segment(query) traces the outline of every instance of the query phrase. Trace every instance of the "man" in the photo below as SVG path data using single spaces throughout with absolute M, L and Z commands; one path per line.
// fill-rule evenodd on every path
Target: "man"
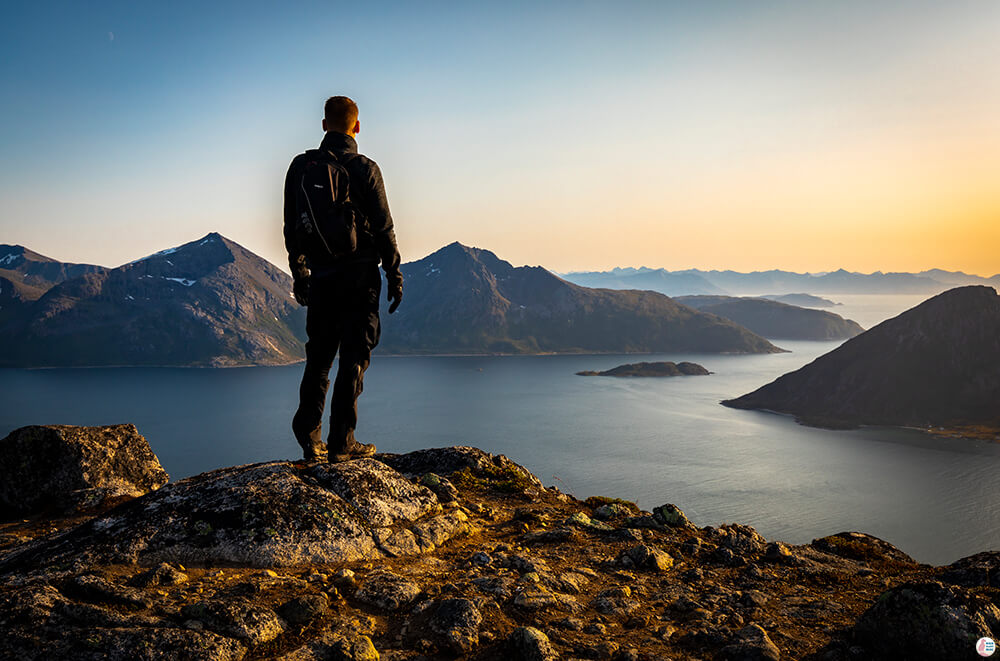
M 374 454 L 375 444 L 359 443 L 354 434 L 357 423 L 356 401 L 362 390 L 364 373 L 370 362 L 371 350 L 379 343 L 379 298 L 382 280 L 378 271 L 379 261 L 385 273 L 390 314 L 396 310 L 402 298 L 402 277 L 393 226 L 380 169 L 374 161 L 358 153 L 355 137 L 360 131 L 357 105 L 349 97 L 335 96 L 326 100 L 322 125 L 325 135 L 319 148 L 295 157 L 287 170 L 284 193 L 284 238 L 294 282 L 293 296 L 300 305 L 308 305 L 307 322 L 306 364 L 300 387 L 300 402 L 291 425 L 307 461 L 325 458 L 334 463 Z M 304 206 L 311 206 L 303 201 L 304 175 L 318 163 L 332 173 L 347 171 L 350 208 L 357 211 L 356 247 L 335 256 L 316 251 L 311 235 L 303 235 Z M 340 358 L 331 401 L 330 422 L 327 445 L 322 442 L 322 418 L 329 381 L 328 375 L 339 348 Z M 331 173 L 329 196 L 339 186 Z

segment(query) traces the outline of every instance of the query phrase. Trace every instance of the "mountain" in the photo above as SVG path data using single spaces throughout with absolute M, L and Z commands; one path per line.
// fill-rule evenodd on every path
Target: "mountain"
M 954 286 L 953 280 L 966 274 L 952 274 L 949 281 L 935 279 L 929 274 L 946 272 L 926 272 L 919 274 L 878 272 L 870 274 L 853 273 L 842 269 L 831 273 L 815 274 L 774 270 L 745 273 L 733 271 L 704 271 L 696 269 L 677 271 L 617 268 L 611 271 L 571 273 L 565 275 L 566 279 L 585 286 L 619 289 L 632 288 L 652 289 L 672 296 L 710 294 L 755 295 L 769 291 L 772 295 L 805 292 L 811 293 L 872 294 L 935 294 Z M 1000 284 L 1000 277 L 996 277 L 996 282 L 983 280 L 982 284 Z
M 53 286 L 68 279 L 91 273 L 97 273 L 107 270 L 97 265 L 64 263 L 39 254 L 19 245 L 0 244 L 0 324 L 17 314 L 25 304 L 38 299 Z
M 833 272 L 820 274 L 802 274 L 778 270 L 746 273 L 731 271 L 716 271 L 698 272 L 709 281 L 733 294 L 747 294 L 754 295 L 764 291 L 779 294 L 805 292 L 815 294 L 825 293 L 858 294 L 935 294 L 947 289 L 948 285 L 929 278 L 907 273 L 887 273 L 877 272 L 870 274 L 855 273 L 841 269 Z
M 304 311 L 291 298 L 291 278 L 275 266 L 215 232 L 198 240 L 163 251 L 114 269 L 68 265 L 34 267 L 37 277 L 69 277 L 0 322 L 0 366 L 184 365 L 218 366 L 289 363 L 303 359 Z
M 763 295 L 762 298 L 774 300 L 791 305 L 810 308 L 829 307 L 833 307 L 843 305 L 828 299 L 803 293 L 790 293 L 792 294 L 774 295 Z
M 954 272 L 938 269 L 923 271 L 916 275 L 930 278 L 939 282 L 955 286 L 978 284 L 992 286 L 1000 286 L 1000 274 L 994 276 L 990 278 L 985 278 L 980 276 L 967 274 L 963 272 Z
M 765 353 L 781 351 L 768 341 L 727 320 L 679 304 L 662 294 L 646 291 L 623 291 L 584 288 L 562 279 L 541 267 L 515 267 L 488 251 L 453 243 L 418 261 L 407 263 L 402 268 L 406 281 L 404 303 L 395 315 L 382 315 L 384 330 L 379 350 L 390 353 L 654 352 L 681 351 L 740 353 Z
M 100 266 L 85 264 L 64 263 L 39 254 L 19 245 L 0 244 L 0 278 L 11 282 L 15 288 L 24 293 L 27 300 L 35 300 L 54 285 L 69 279 L 90 273 L 97 273 L 108 270 Z
M 978 425 L 1000 428 L 1000 372 L 995 368 L 1000 362 L 1000 297 L 992 287 L 969 286 L 953 289 L 932 298 L 854 338 L 802 368 L 785 375 L 751 393 L 722 403 L 734 408 L 771 410 L 795 415 L 801 422 L 826 426 L 886 425 L 952 427 Z
M 615 269 L 610 272 L 580 272 L 565 274 L 564 279 L 580 286 L 615 289 L 638 289 L 654 291 L 670 296 L 676 296 L 688 294 L 726 294 L 727 292 L 716 286 L 700 275 L 692 272 L 672 272 L 661 269 Z
M 772 300 L 760 298 L 744 298 L 721 296 L 685 296 L 674 299 L 682 304 L 723 317 L 743 326 L 760 335 L 772 339 L 811 340 L 835 340 L 851 338 L 863 332 L 863 328 L 857 323 L 830 312 L 800 307 Z

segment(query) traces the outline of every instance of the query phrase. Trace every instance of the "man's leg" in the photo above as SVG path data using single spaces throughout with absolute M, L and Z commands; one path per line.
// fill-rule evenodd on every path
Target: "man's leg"
M 378 342 L 380 333 L 378 310 L 378 299 L 381 288 L 381 279 L 376 266 L 364 269 L 349 303 L 350 309 L 345 316 L 345 325 L 342 335 L 339 364 L 331 404 L 331 423 L 328 447 L 331 455 L 349 453 L 359 449 L 354 434 L 357 424 L 357 399 L 363 391 L 364 374 L 370 364 L 371 352 Z
M 307 310 L 307 332 L 309 339 L 306 345 L 306 364 L 299 390 L 300 402 L 292 422 L 293 432 L 304 453 L 306 459 L 320 459 L 326 450 L 322 441 L 321 425 L 329 381 L 328 375 L 338 348 L 338 340 L 330 310 L 319 296 L 315 296 Z

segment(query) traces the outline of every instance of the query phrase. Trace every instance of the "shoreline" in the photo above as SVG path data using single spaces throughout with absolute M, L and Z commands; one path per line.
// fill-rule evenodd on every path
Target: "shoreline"
M 693 353 L 699 355 L 726 356 L 753 356 L 776 355 L 775 352 L 760 353 L 738 352 L 728 352 L 706 353 L 682 351 L 632 352 L 610 351 L 600 352 L 588 351 L 574 352 L 492 353 L 397 353 L 373 354 L 373 357 L 383 358 L 444 357 L 536 357 L 559 356 L 602 356 L 617 355 L 642 356 L 667 355 L 677 353 Z M 120 369 L 143 368 L 198 369 L 260 368 L 281 367 L 305 363 L 305 358 L 282 363 L 264 364 L 203 365 L 139 364 L 102 365 L 30 366 L 0 366 L 0 370 L 45 370 L 68 369 Z M 789 349 L 776 353 L 793 353 Z

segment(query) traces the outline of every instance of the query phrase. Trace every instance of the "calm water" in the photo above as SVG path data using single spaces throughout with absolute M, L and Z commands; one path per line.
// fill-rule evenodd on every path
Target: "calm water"
M 781 416 L 723 408 L 718 401 L 748 392 L 836 347 L 838 343 L 777 342 L 793 353 L 763 356 L 665 354 L 653 356 L 375 357 L 361 401 L 360 438 L 376 442 L 382 450 L 402 452 L 426 447 L 467 444 L 506 454 L 529 468 L 546 482 L 581 497 L 598 494 L 633 499 L 646 509 L 668 502 L 677 504 L 700 526 L 735 521 L 753 524 L 767 538 L 799 543 L 844 530 L 862 530 L 889 540 L 923 562 L 943 564 L 978 551 L 1000 548 L 1000 507 L 995 490 L 1000 443 L 934 440 L 916 432 L 875 428 L 846 432 L 809 429 Z M 136 423 L 174 479 L 222 466 L 296 456 L 298 451 L 288 428 L 302 366 L 278 368 L 202 369 L 138 368 L 51 370 L 0 370 L 0 436 L 21 425 L 48 423 L 85 424 Z M 577 370 L 606 368 L 638 360 L 693 360 L 716 372 L 712 376 L 633 380 L 575 376 Z M 920 297 L 834 297 L 846 304 L 835 310 L 867 327 L 920 301 Z

